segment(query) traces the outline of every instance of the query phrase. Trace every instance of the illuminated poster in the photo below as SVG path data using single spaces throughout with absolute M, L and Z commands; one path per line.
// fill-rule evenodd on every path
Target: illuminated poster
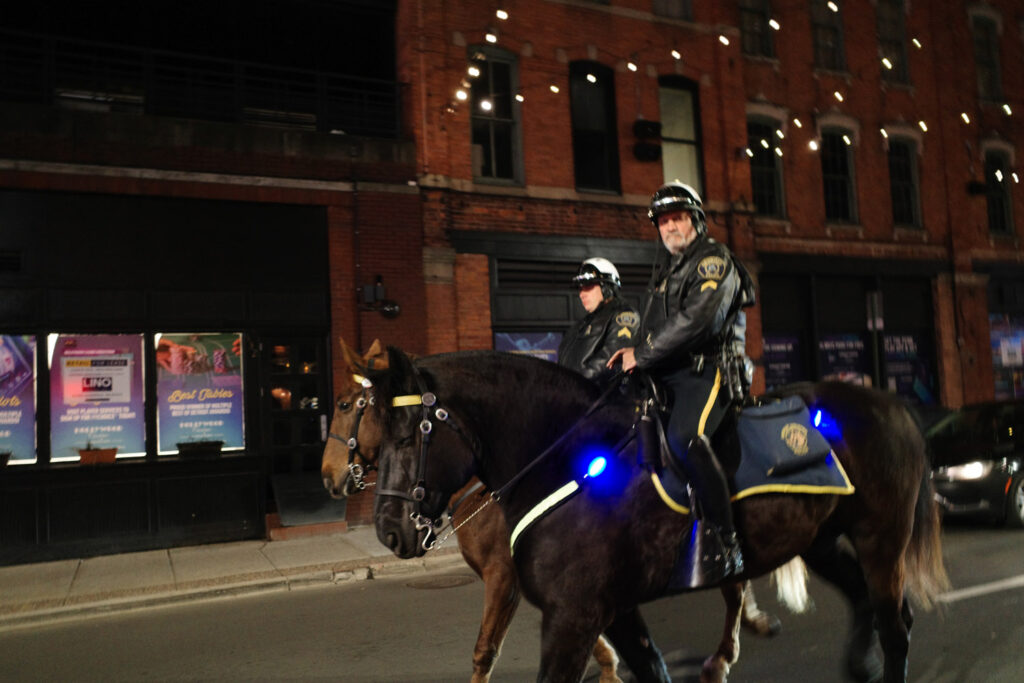
M 1024 397 L 1024 316 L 1001 314 L 990 314 L 990 336 L 994 382 L 994 398 L 998 400 Z
M 495 350 L 533 356 L 557 363 L 558 355 L 558 350 L 562 337 L 562 333 L 550 332 L 533 333 L 527 332 L 495 333 Z
M 223 450 L 244 448 L 241 333 L 205 333 L 200 334 L 157 334 L 155 344 L 158 377 L 157 386 L 158 412 L 158 451 L 162 454 L 178 452 L 178 443 L 204 441 L 221 441 Z
M 0 452 L 10 453 L 9 463 L 32 463 L 36 460 L 35 425 L 35 336 L 12 336 L 0 335 Z
M 837 380 L 870 387 L 872 382 L 864 339 L 857 333 L 847 333 L 845 334 L 824 334 L 819 341 L 819 358 L 822 380 Z
M 78 450 L 88 448 L 117 448 L 117 457 L 145 454 L 145 425 L 142 356 L 143 339 L 141 335 L 60 335 L 50 335 L 50 368 L 51 460 L 78 460 Z
M 763 360 L 765 371 L 765 381 L 767 389 L 783 386 L 803 379 L 800 341 L 798 335 L 779 335 L 765 334 L 763 338 Z
M 885 334 L 884 339 L 885 360 L 887 389 L 913 401 L 931 405 L 936 402 L 934 394 L 933 379 L 928 362 L 922 357 L 920 336 L 912 334 Z

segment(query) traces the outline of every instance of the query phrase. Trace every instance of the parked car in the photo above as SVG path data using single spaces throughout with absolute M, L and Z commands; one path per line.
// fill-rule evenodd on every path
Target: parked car
M 932 453 L 933 471 L 932 476 L 938 500 L 949 519 L 954 517 L 983 519 L 1017 528 L 1024 527 L 1024 400 L 1007 400 L 970 405 L 954 411 L 933 425 L 926 433 Z

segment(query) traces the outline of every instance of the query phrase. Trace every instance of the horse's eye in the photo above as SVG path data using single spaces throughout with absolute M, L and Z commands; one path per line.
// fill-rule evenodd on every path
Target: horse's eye
M 350 402 L 345 402 L 339 400 L 337 404 L 338 409 L 343 412 L 346 412 L 351 409 L 352 405 Z

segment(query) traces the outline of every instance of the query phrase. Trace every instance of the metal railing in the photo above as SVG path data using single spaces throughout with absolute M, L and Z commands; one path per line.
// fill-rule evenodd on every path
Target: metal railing
M 132 113 L 273 126 L 393 139 L 399 137 L 400 91 L 397 82 L 284 67 L 0 30 L 0 100 L 44 104 L 74 109 Z

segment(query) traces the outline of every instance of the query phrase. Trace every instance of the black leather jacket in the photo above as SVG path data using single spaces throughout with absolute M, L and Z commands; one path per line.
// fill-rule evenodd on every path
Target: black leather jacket
M 649 292 L 644 308 L 639 342 L 635 351 L 637 366 L 643 370 L 672 370 L 691 365 L 694 355 L 719 356 L 725 348 L 742 357 L 745 334 L 745 317 L 739 309 L 754 302 L 753 284 L 746 272 L 725 246 L 706 236 L 698 236 L 682 253 L 673 256 L 655 287 Z
M 601 304 L 594 312 L 587 315 L 564 335 L 558 351 L 558 361 L 560 365 L 574 370 L 600 384 L 609 380 L 618 370 L 606 368 L 607 361 L 616 350 L 636 344 L 639 325 L 639 315 L 629 304 L 617 297 Z

